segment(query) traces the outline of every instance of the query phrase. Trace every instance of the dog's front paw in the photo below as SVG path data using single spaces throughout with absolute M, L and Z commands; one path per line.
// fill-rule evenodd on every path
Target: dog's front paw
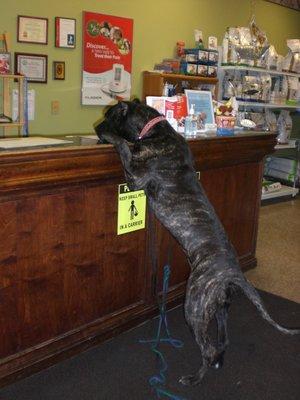
M 201 380 L 198 374 L 196 374 L 192 375 L 182 376 L 179 380 L 180 383 L 186 386 L 195 386 L 200 384 Z
M 98 140 L 98 144 L 110 144 L 110 142 L 106 140 L 103 136 L 100 136 Z

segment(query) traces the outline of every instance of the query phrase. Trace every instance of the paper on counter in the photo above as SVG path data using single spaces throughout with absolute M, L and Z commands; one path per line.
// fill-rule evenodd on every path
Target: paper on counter
M 21 148 L 28 147 L 56 145 L 63 144 L 72 143 L 72 141 L 61 139 L 42 137 L 28 137 L 24 138 L 18 138 L 4 139 L 0 139 L 0 149 L 8 149 Z

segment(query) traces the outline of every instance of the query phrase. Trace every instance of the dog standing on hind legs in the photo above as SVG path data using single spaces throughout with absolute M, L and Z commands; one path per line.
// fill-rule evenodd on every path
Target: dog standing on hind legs
M 202 364 L 197 373 L 180 378 L 180 382 L 187 385 L 195 385 L 200 383 L 209 367 L 222 367 L 224 353 L 228 344 L 227 325 L 228 310 L 233 291 L 241 289 L 256 307 L 263 318 L 280 331 L 287 334 L 299 334 L 300 330 L 284 328 L 275 322 L 267 312 L 257 291 L 246 279 L 241 271 L 236 253 L 225 232 L 197 177 L 194 169 L 192 156 L 187 143 L 156 110 L 137 101 L 119 103 L 107 110 L 103 121 L 95 127 L 96 132 L 101 140 L 105 140 L 114 145 L 120 156 L 124 169 L 127 183 L 132 190 L 144 190 L 149 204 L 156 216 L 177 240 L 187 256 L 191 269 L 187 284 L 185 300 L 185 318 L 193 333 L 202 355 Z M 218 329 L 217 345 L 214 344 L 208 330 L 209 324 L 215 317 Z M 128 142 L 133 143 L 133 148 L 129 147 Z

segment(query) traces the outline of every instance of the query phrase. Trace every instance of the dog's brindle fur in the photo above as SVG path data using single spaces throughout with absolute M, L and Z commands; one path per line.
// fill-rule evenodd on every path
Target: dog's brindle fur
M 191 271 L 187 285 L 185 303 L 185 316 L 188 324 L 193 332 L 202 354 L 202 365 L 197 373 L 180 379 L 181 383 L 194 385 L 199 383 L 210 366 L 217 368 L 222 365 L 225 349 L 228 344 L 227 331 L 227 314 L 233 288 L 240 288 L 254 304 L 265 319 L 282 332 L 291 334 L 300 333 L 300 331 L 283 328 L 271 319 L 254 287 L 247 281 L 240 269 L 236 253 L 203 189 L 196 176 L 191 153 L 185 139 L 180 135 L 165 121 L 160 122 L 153 126 L 145 137 L 139 140 L 139 134 L 147 122 L 160 115 L 157 111 L 137 101 L 121 102 L 111 108 L 106 112 L 104 121 L 95 127 L 98 136 L 113 144 L 120 155 L 128 185 L 133 190 L 144 189 L 149 203 L 156 216 L 178 241 L 186 253 L 191 267 Z M 218 328 L 217 346 L 215 346 L 208 333 L 209 323 L 215 316 Z M 128 141 L 134 143 L 132 150 L 128 147 Z

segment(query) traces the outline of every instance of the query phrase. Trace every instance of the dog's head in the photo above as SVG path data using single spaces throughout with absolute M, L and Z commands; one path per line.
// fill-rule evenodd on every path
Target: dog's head
M 156 110 L 142 103 L 138 100 L 132 101 L 122 101 L 108 109 L 105 114 L 104 119 L 101 123 L 95 126 L 95 131 L 101 140 L 101 134 L 105 132 L 110 132 L 122 137 L 132 143 L 139 139 L 140 132 L 149 120 L 160 115 Z

